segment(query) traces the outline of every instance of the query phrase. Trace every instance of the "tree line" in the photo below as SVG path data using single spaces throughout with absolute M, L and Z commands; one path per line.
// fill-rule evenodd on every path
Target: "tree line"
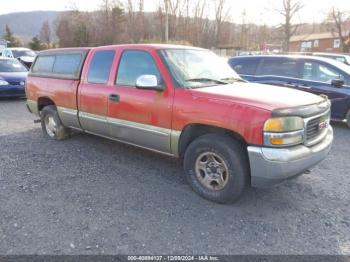
M 28 46 L 35 50 L 56 47 L 96 46 L 113 44 L 132 43 L 167 42 L 193 45 L 206 48 L 230 46 L 232 48 L 246 50 L 260 50 L 264 44 L 280 44 L 285 51 L 289 51 L 289 41 L 293 35 L 303 33 L 306 29 L 310 31 L 310 25 L 298 24 L 294 19 L 303 6 L 301 0 L 281 0 L 281 8 L 274 11 L 281 16 L 281 24 L 277 26 L 258 25 L 245 22 L 246 12 L 242 11 L 241 22 L 236 24 L 231 22 L 229 0 L 160 0 L 154 12 L 145 12 L 145 5 L 144 0 L 101 0 L 101 4 L 97 11 L 85 12 L 77 9 L 62 13 L 51 26 L 48 21 L 44 22 L 38 35 L 33 38 Z M 350 31 L 345 29 L 350 20 L 350 13 L 333 8 L 322 24 L 313 25 L 312 31 L 333 30 L 338 33 L 343 45 L 344 51 L 350 52 Z M 24 44 L 15 36 L 7 25 L 4 38 L 14 46 Z

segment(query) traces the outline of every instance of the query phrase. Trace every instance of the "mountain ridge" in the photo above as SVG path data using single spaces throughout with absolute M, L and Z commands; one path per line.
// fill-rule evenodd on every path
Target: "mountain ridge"
M 54 22 L 58 16 L 65 11 L 30 11 L 28 12 L 19 12 L 4 14 L 0 15 L 0 39 L 5 34 L 5 30 L 6 24 L 10 27 L 11 31 L 17 36 L 21 38 L 24 43 L 28 42 L 35 36 L 39 36 L 40 32 L 43 22 L 48 20 L 50 25 L 53 39 L 55 38 L 54 29 Z

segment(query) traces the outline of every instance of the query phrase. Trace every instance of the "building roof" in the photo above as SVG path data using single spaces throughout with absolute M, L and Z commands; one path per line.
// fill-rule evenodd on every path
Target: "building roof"
M 326 33 L 306 34 L 304 35 L 296 35 L 291 37 L 290 42 L 311 41 L 313 40 L 330 39 L 339 38 L 339 37 L 338 33 L 334 32 L 328 32 Z

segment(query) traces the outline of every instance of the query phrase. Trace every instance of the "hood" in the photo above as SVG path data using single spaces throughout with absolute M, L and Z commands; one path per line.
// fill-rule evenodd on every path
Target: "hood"
M 320 103 L 325 100 L 322 97 L 306 92 L 284 87 L 251 83 L 237 82 L 233 84 L 215 86 L 192 89 L 193 95 L 201 97 L 207 97 L 229 101 L 241 104 L 247 104 L 251 106 L 261 108 L 270 111 L 277 109 L 296 107 Z
M 5 80 L 14 81 L 18 80 L 19 81 L 25 81 L 27 77 L 28 73 L 29 72 L 0 72 L 0 79 Z
M 36 57 L 28 56 L 23 56 L 19 57 L 20 60 L 27 63 L 33 63 L 35 58 Z

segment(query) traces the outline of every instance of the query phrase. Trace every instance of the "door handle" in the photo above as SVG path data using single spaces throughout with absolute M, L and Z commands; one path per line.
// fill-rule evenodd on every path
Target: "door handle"
M 120 100 L 120 96 L 117 94 L 110 94 L 109 96 L 109 100 L 113 102 L 119 102 Z
M 291 87 L 294 88 L 298 86 L 296 85 L 291 82 L 286 82 L 288 83 L 283 84 L 283 86 L 287 87 Z
M 311 89 L 311 87 L 305 84 L 303 84 L 299 86 L 302 88 L 305 89 Z

